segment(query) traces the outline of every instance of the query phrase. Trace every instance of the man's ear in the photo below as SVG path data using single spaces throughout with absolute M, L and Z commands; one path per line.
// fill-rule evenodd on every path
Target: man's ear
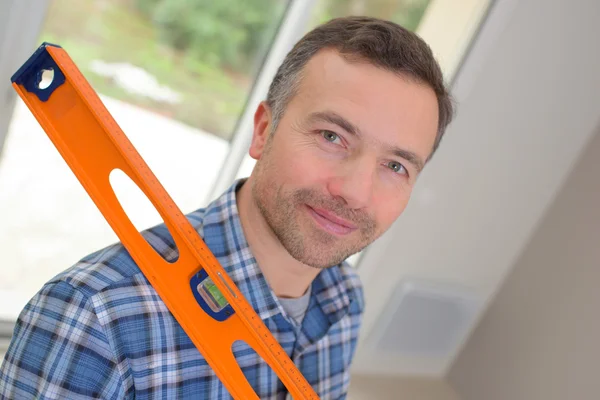
M 251 145 L 249 151 L 250 156 L 256 160 L 260 159 L 263 153 L 269 136 L 271 131 L 272 123 L 272 118 L 271 109 L 265 101 L 262 101 L 257 107 L 254 116 L 254 127 Z

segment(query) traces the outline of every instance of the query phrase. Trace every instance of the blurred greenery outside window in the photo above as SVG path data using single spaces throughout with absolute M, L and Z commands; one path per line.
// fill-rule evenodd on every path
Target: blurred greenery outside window
M 164 115 L 230 141 L 257 74 L 273 40 L 288 5 L 287 0 L 52 0 L 40 40 L 59 44 L 66 49 L 95 89 L 99 93 Z M 390 19 L 412 30 L 416 30 L 430 0 L 317 0 L 308 24 L 307 30 L 334 17 L 349 15 L 368 15 Z

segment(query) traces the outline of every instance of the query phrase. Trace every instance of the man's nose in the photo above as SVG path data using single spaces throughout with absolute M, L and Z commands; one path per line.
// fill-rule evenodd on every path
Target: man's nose
M 365 208 L 371 201 L 373 194 L 375 174 L 374 161 L 369 159 L 369 157 L 364 157 L 363 159 L 359 159 L 349 162 L 340 169 L 339 173 L 336 173 L 330 180 L 328 187 L 329 192 L 336 198 L 341 198 L 349 208 L 356 209 Z

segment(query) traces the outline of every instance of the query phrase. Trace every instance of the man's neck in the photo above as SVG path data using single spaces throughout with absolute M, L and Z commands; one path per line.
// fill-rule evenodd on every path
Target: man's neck
M 276 296 L 287 298 L 297 298 L 304 294 L 320 270 L 302 263 L 293 258 L 281 244 L 264 219 L 252 198 L 250 177 L 238 191 L 236 195 L 237 206 L 244 234 L 259 267 Z

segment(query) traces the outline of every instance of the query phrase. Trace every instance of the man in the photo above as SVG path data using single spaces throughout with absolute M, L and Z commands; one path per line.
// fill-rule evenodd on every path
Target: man
M 273 81 L 266 100 L 255 111 L 253 139 L 248 153 L 258 161 L 250 177 L 236 181 L 218 200 L 187 216 L 215 256 L 322 399 L 340 399 L 346 396 L 350 380 L 349 370 L 355 351 L 364 305 L 363 292 L 358 277 L 345 260 L 383 234 L 403 211 L 420 172 L 435 151 L 452 116 L 452 106 L 438 66 L 426 44 L 415 35 L 390 22 L 364 17 L 334 19 L 310 32 L 290 51 Z M 122 246 L 116 244 L 88 256 L 47 283 L 27 305 L 17 321 L 14 336 L 0 372 L 0 399 L 98 398 L 107 399 L 223 399 L 231 397 Z M 286 388 L 261 358 L 243 343 L 236 343 L 232 351 L 260 399 L 285 399 Z M 177 250 L 165 225 L 160 225 L 144 232 L 145 239 L 168 261 L 177 258 Z

